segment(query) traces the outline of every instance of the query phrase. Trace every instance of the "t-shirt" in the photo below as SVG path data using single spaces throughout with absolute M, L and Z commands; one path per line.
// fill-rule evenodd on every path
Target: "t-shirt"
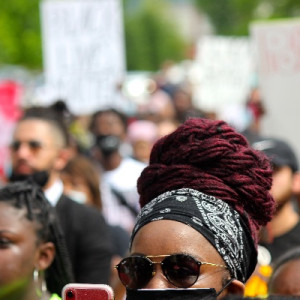
M 112 188 L 122 195 L 126 202 L 138 212 L 140 208 L 139 203 L 139 196 L 137 190 L 137 180 L 146 166 L 146 164 L 137 161 L 131 158 L 123 158 L 121 164 L 116 169 L 109 171 L 104 171 L 102 177 L 100 191 L 101 189 L 102 211 L 104 216 L 109 224 L 115 226 L 120 226 L 130 233 L 136 221 L 136 215 L 131 212 L 125 205 L 121 204 L 119 199 L 112 193 Z
M 48 300 L 61 300 L 61 298 L 56 294 L 52 294 L 50 299 Z
M 270 243 L 261 243 L 259 244 L 263 246 L 270 252 L 271 256 L 271 261 L 273 262 L 280 256 L 285 253 L 289 250 L 295 247 L 300 246 L 300 222 L 298 222 L 290 231 L 280 236 L 274 238 L 274 240 Z

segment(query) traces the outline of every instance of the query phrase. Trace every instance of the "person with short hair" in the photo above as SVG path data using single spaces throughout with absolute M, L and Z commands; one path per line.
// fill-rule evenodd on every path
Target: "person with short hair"
M 119 112 L 113 109 L 109 109 L 96 112 L 93 116 L 90 127 L 95 141 L 91 149 L 91 153 L 93 158 L 100 169 L 101 177 L 100 187 L 102 203 L 102 211 L 107 223 L 113 226 L 120 226 L 129 233 L 131 232 L 139 210 L 138 195 L 136 185 L 136 181 L 146 164 L 136 160 L 128 156 L 128 152 L 124 151 L 125 148 L 132 147 L 124 140 L 126 133 L 127 125 L 126 121 Z
M 68 131 L 61 120 L 51 108 L 43 107 L 29 107 L 24 113 L 22 117 L 17 123 L 13 135 L 10 150 L 11 148 L 12 174 L 9 180 L 14 181 L 30 177 L 43 187 L 46 197 L 55 208 L 57 212 L 66 240 L 67 247 L 74 271 L 75 281 L 83 283 L 108 283 L 110 276 L 110 268 L 112 253 L 112 249 L 111 238 L 109 234 L 107 225 L 101 213 L 95 209 L 75 202 L 63 193 L 63 184 L 60 178 L 60 172 L 69 160 L 69 140 Z
M 279 138 L 267 137 L 261 137 L 252 143 L 252 147 L 263 152 L 270 160 L 273 166 L 273 181 L 271 191 L 276 203 L 276 213 L 271 221 L 262 231 L 261 236 L 260 245 L 267 249 L 271 256 L 270 262 L 272 262 L 289 250 L 294 247 L 300 246 L 300 222 L 299 215 L 296 210 L 295 204 L 292 197 L 300 191 L 300 175 L 297 157 L 292 148 L 287 142 Z
M 130 256 L 124 259 L 116 266 L 120 279 L 128 290 L 143 289 L 194 288 L 210 288 L 211 296 L 221 298 L 230 293 L 243 294 L 245 283 L 254 270 L 257 260 L 258 229 L 271 220 L 276 204 L 269 192 L 272 180 L 272 172 L 268 159 L 261 153 L 252 149 L 245 138 L 224 122 L 205 119 L 189 119 L 174 132 L 158 140 L 152 149 L 149 166 L 145 168 L 138 180 L 138 189 L 142 209 L 139 215 L 131 237 Z
M 268 284 L 269 289 L 269 293 L 273 295 L 283 295 L 300 296 L 300 284 L 299 286 L 300 275 L 299 271 L 300 265 L 300 247 L 296 247 L 281 255 L 273 264 L 273 271 Z
M 252 135 L 249 140 L 253 148 L 265 154 L 269 159 L 272 165 L 272 180 L 273 178 L 271 193 L 276 203 L 276 212 L 272 220 L 261 230 L 258 252 L 258 264 L 253 275 L 248 281 L 246 287 L 245 295 L 252 297 L 256 296 L 265 297 L 268 295 L 268 282 L 272 273 L 272 265 L 279 257 L 291 249 L 300 245 L 300 227 L 299 216 L 296 210 L 296 206 L 293 197 L 300 192 L 300 174 L 298 170 L 298 163 L 297 158 L 291 146 L 285 141 L 279 138 L 255 135 Z

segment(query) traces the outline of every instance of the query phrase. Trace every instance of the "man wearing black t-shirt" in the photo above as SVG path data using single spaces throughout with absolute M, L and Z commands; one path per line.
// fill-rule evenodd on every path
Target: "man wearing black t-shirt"
M 295 154 L 289 145 L 284 141 L 273 138 L 264 138 L 252 144 L 253 148 L 263 151 L 270 159 L 273 165 L 273 182 L 271 192 L 277 204 L 277 210 L 273 219 L 262 232 L 260 245 L 266 248 L 270 253 L 272 262 L 290 249 L 300 245 L 300 220 L 293 201 L 293 196 L 297 193 L 299 193 L 300 181 L 300 174 L 298 171 L 298 162 Z

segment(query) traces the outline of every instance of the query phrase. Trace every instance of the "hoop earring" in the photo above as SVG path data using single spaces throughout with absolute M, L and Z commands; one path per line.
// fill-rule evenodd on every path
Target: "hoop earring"
M 38 297 L 40 297 L 45 293 L 47 292 L 47 288 L 46 283 L 44 279 L 45 278 L 41 278 L 40 273 L 37 269 L 34 269 L 33 274 L 33 279 L 35 286 L 35 290 Z
M 36 283 L 37 285 L 39 277 L 39 273 L 37 269 L 34 269 L 33 274 L 33 279 L 34 283 Z

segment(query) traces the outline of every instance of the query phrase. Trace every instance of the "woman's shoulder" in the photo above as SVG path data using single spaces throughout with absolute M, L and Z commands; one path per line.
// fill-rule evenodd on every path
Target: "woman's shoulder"
M 51 300 L 61 300 L 61 298 L 56 294 L 52 294 L 50 298 L 48 299 Z

